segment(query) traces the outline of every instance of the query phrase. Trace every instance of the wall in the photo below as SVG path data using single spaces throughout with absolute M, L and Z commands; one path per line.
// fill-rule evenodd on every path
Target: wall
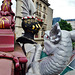
M 66 21 L 72 25 L 72 29 L 74 29 L 75 31 L 75 21 Z
M 49 6 L 48 8 L 48 12 L 46 13 L 48 13 L 47 18 L 47 30 L 50 30 L 52 26 L 53 14 L 53 8 L 52 10 Z

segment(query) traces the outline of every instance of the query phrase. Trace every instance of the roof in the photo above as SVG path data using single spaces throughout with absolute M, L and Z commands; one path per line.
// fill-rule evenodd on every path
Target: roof
M 48 6 L 50 6 L 50 5 L 47 1 L 43 0 L 40 0 Z
M 66 19 L 66 21 L 75 21 L 75 19 Z
M 52 25 L 56 24 L 55 23 L 60 21 L 62 19 L 59 17 L 55 18 L 53 18 L 53 19 Z

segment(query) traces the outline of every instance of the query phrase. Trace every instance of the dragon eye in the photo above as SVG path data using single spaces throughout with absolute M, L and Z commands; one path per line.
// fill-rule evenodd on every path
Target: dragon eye
M 48 34 L 46 32 L 44 35 L 44 38 L 49 40 L 50 38 Z
M 49 37 L 50 36 L 46 35 L 46 38 L 49 39 Z
M 49 38 L 48 35 L 47 38 Z

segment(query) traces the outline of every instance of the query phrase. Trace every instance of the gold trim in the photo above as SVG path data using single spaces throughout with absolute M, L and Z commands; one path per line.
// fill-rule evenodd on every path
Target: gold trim
M 40 24 L 38 24 L 39 28 L 41 28 Z
M 28 21 L 24 20 L 25 23 L 28 23 L 26 22 Z
M 35 27 L 34 24 L 32 28 L 34 31 Z
M 0 21 L 1 20 L 4 18 L 9 21 L 6 17 L 2 17 L 1 19 L 0 17 Z
M 1 20 L 3 24 L 3 28 L 5 28 L 4 24 L 4 20 L 1 19 L 6 19 L 8 22 L 9 20 L 5 17 L 1 17 L 3 18 L 0 18 L 0 22 Z M 1 28 L 2 28 L 2 27 L 1 26 Z
M 6 0 L 3 2 L 5 3 Z
M 1 29 L 2 27 L 2 22 L 1 20 L 0 27 Z
M 7 0 L 4 1 L 3 12 L 6 5 L 7 11 L 8 11 L 7 3 L 5 3 L 6 1 Z M 9 2 L 8 3 L 9 5 Z
M 39 28 L 37 24 L 36 23 L 36 28 Z
M 3 28 L 5 28 L 4 23 L 4 21 L 2 19 L 3 24 Z

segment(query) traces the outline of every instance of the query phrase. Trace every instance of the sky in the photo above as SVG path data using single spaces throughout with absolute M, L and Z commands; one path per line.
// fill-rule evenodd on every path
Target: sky
M 75 19 L 75 0 L 48 0 L 50 4 L 50 6 L 53 10 L 53 17 L 59 17 L 63 19 Z
M 50 6 L 53 10 L 53 18 L 58 17 L 62 18 L 63 19 L 75 19 L 75 0 L 48 0 L 50 4 Z M 13 6 L 12 4 L 12 9 L 15 13 L 16 11 L 16 4 L 15 0 L 12 0 Z M 0 0 L 0 7 L 1 5 L 3 0 Z

